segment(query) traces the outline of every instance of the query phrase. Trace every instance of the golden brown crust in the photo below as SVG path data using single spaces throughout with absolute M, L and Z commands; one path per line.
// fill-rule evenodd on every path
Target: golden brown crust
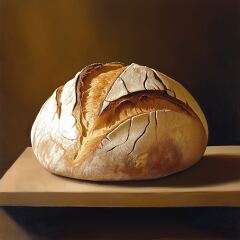
M 63 86 L 59 87 L 40 112 L 33 126 L 31 134 L 33 149 L 40 162 L 49 170 L 58 174 L 75 178 L 94 180 L 116 180 L 147 179 L 165 176 L 189 167 L 201 158 L 207 143 L 208 132 L 206 120 L 199 106 L 190 94 L 179 83 L 152 69 L 135 64 L 127 65 L 120 63 L 111 63 L 105 64 L 97 63 L 86 67 L 71 80 Z
M 73 113 L 78 121 L 77 121 L 80 126 L 81 124 L 82 133 L 82 137 L 86 136 L 88 129 L 87 123 L 90 121 L 86 117 L 86 112 L 92 113 L 91 117 L 93 121 L 97 113 L 96 106 L 101 100 L 104 96 L 104 92 L 110 87 L 112 83 L 115 79 L 122 71 L 123 65 L 118 63 L 108 64 L 95 63 L 88 66 L 83 69 L 80 73 L 77 80 L 76 87 L 77 100 L 74 109 Z M 97 77 L 101 74 L 107 74 L 107 77 L 101 78 L 101 82 Z M 90 89 L 92 92 L 90 102 L 88 98 Z M 89 104 L 91 109 L 92 110 L 88 111 Z

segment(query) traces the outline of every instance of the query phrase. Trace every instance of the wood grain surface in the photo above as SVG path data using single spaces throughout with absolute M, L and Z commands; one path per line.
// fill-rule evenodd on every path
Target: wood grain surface
M 54 175 L 45 170 L 38 162 L 33 153 L 31 147 L 27 148 L 3 177 L 0 182 L 0 204 L 4 206 L 80 206 L 113 207 L 178 207 L 201 206 L 240 206 L 240 146 L 222 146 L 220 147 L 208 147 L 202 160 L 197 164 L 189 169 L 174 175 L 160 179 L 147 181 L 121 182 L 91 182 L 71 179 Z

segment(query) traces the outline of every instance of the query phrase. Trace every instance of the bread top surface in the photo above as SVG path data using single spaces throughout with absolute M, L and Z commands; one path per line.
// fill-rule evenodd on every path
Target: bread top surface
M 81 152 L 81 156 L 88 155 L 96 146 L 103 137 L 110 132 L 125 120 L 133 116 L 141 113 L 153 111 L 159 109 L 168 109 L 176 111 L 183 111 L 196 117 L 200 120 L 205 130 L 206 135 L 208 135 L 207 123 L 203 113 L 197 103 L 187 90 L 177 82 L 163 74 L 150 68 L 133 63 L 127 66 L 120 63 L 109 63 L 107 64 L 93 64 L 84 68 L 79 74 L 75 84 L 76 94 L 75 102 L 72 115 L 75 117 L 77 129 L 80 131 L 79 138 L 80 145 L 83 146 Z M 57 93 L 57 99 L 61 98 L 61 87 Z M 60 114 L 62 105 L 58 106 L 58 111 Z

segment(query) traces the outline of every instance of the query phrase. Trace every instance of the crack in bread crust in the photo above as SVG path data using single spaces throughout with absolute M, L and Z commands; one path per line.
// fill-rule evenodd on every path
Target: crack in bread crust
M 134 142 L 133 146 L 131 150 L 128 154 L 129 155 L 133 152 L 138 141 L 145 133 L 150 123 L 149 114 L 148 115 L 148 121 L 143 131 L 140 135 Z

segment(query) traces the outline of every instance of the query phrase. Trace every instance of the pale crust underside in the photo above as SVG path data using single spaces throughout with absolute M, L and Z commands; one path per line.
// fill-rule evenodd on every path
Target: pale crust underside
M 60 175 L 81 179 L 94 180 L 121 180 L 150 179 L 165 176 L 182 170 L 192 165 L 200 159 L 206 147 L 208 132 L 206 119 L 199 106 L 193 98 L 179 83 L 152 69 L 135 64 L 127 66 L 120 64 L 97 64 L 84 69 L 62 87 L 58 88 L 43 106 L 34 123 L 31 134 L 33 149 L 39 161 L 50 171 Z

